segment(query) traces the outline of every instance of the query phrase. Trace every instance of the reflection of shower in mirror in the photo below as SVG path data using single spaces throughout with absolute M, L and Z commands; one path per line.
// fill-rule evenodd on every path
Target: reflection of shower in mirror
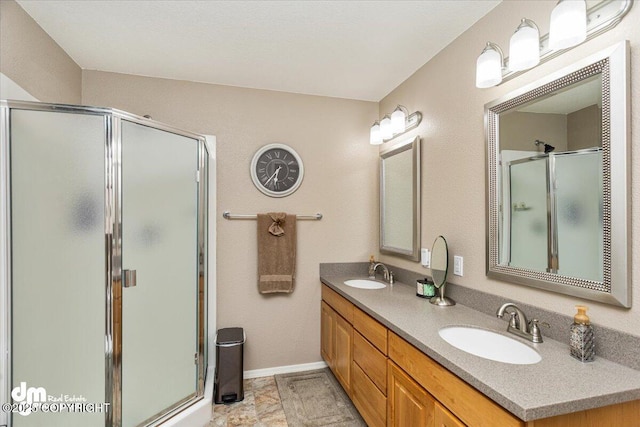
M 545 145 L 544 146 L 544 154 L 549 153 L 555 150 L 555 147 L 548 144 L 543 141 L 537 140 L 536 139 L 534 143 L 537 147 L 538 146 L 541 144 Z

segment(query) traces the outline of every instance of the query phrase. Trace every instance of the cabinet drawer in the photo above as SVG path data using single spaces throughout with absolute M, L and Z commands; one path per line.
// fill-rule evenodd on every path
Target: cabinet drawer
M 386 356 L 381 353 L 357 331 L 354 331 L 353 354 L 353 359 L 359 366 L 364 371 L 383 394 L 386 395 L 387 379 L 387 371 Z
M 352 399 L 354 404 L 369 427 L 385 427 L 387 422 L 386 418 L 387 402 L 386 396 L 381 393 L 378 389 L 357 364 L 353 362 L 352 377 Z
M 354 307 L 353 320 L 353 326 L 370 342 L 381 352 L 385 355 L 387 355 L 387 328 L 359 309 Z
M 423 387 L 464 423 L 476 427 L 523 427 L 523 422 L 505 410 L 496 403 L 472 387 L 395 334 L 390 331 L 389 336 L 389 357 Z
M 437 402 L 435 403 L 434 422 L 436 427 L 466 427 L 465 425 L 445 408 Z
M 322 299 L 329 305 L 346 320 L 350 323 L 353 323 L 353 314 L 354 308 L 353 304 L 325 285 L 323 283 L 322 288 Z

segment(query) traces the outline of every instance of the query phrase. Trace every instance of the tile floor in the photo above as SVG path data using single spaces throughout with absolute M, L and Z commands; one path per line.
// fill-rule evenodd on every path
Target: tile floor
M 244 380 L 244 392 L 245 396 L 243 401 L 227 405 L 223 404 L 214 405 L 211 422 L 208 427 L 254 426 L 252 427 L 286 427 L 288 426 L 275 380 L 274 376 L 264 377 Z

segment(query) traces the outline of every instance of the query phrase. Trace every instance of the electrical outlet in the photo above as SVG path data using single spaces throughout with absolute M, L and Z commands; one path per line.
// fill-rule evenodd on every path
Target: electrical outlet
M 459 276 L 463 276 L 463 257 L 461 256 L 456 256 L 458 255 L 454 256 L 454 270 L 453 274 Z
M 421 248 L 421 262 L 422 266 L 426 268 L 430 268 L 430 252 L 429 250 L 425 248 Z

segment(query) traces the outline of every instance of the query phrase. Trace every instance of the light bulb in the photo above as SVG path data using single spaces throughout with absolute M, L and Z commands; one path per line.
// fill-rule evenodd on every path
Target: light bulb
M 391 122 L 392 130 L 393 134 L 397 134 L 405 132 L 406 128 L 406 114 L 399 105 L 394 111 L 391 116 Z
M 392 138 L 393 136 L 393 132 L 392 128 L 391 119 L 389 115 L 385 115 L 385 117 L 381 120 L 380 124 L 380 128 L 382 137 L 383 140 L 387 140 Z
M 486 88 L 494 86 L 498 84 L 502 81 L 502 68 L 503 58 L 502 53 L 499 47 L 488 41 L 486 46 L 477 60 L 476 67 L 476 87 L 481 88 Z
M 380 128 L 380 124 L 377 120 L 372 126 L 370 132 L 370 144 L 375 145 L 377 145 L 382 144 L 383 140 L 382 141 L 382 136 Z
M 586 2 L 583 0 L 560 0 L 551 13 L 549 37 L 549 47 L 554 50 L 569 48 L 581 43 L 586 39 L 587 31 Z
M 540 59 L 540 52 L 539 31 L 535 23 L 529 19 L 523 18 L 516 31 L 510 39 L 509 60 L 509 69 L 512 71 L 520 71 L 528 69 L 538 64 Z

